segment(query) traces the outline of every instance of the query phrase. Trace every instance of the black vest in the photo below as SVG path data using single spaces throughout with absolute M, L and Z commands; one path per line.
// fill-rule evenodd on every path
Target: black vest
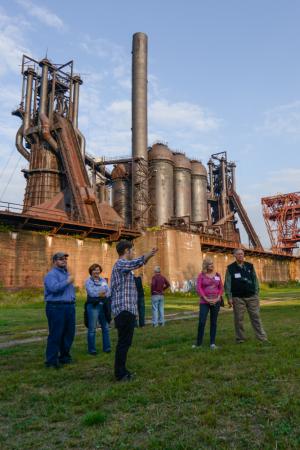
M 254 271 L 253 264 L 246 262 L 243 263 L 243 267 L 239 266 L 236 261 L 228 266 L 228 269 L 231 276 L 231 292 L 233 297 L 250 297 L 255 295 L 255 290 Z

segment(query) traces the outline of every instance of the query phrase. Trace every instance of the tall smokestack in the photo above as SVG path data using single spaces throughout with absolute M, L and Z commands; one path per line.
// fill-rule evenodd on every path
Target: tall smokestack
M 132 60 L 132 154 L 133 158 L 140 158 L 133 163 L 132 184 L 133 182 L 132 197 L 132 218 L 133 226 L 140 227 L 148 226 L 148 164 L 147 141 L 147 51 L 148 39 L 146 34 L 139 32 L 133 35 Z

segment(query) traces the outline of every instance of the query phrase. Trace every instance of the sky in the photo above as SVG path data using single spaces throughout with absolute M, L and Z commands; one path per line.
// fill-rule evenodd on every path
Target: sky
M 26 161 L 15 149 L 15 135 L 20 123 L 18 118 L 11 116 L 11 111 L 20 104 L 21 82 L 20 66 L 23 53 L 39 60 L 46 56 L 55 63 L 63 63 L 73 59 L 76 73 L 80 73 L 84 83 L 81 87 L 80 102 L 79 127 L 86 137 L 88 152 L 96 156 L 128 156 L 131 151 L 131 56 L 132 36 L 136 31 L 148 34 L 148 82 L 149 145 L 158 140 L 168 143 L 171 149 L 183 151 L 191 158 L 200 158 L 205 165 L 212 153 L 227 151 L 228 159 L 237 163 L 237 191 L 257 232 L 266 248 L 270 245 L 262 214 L 261 197 L 300 190 L 300 36 L 299 32 L 300 4 L 298 0 L 160 0 L 109 0 L 87 0 L 83 2 L 68 0 L 0 0 L 0 201 L 23 203 L 25 184 L 21 169 L 26 167 Z

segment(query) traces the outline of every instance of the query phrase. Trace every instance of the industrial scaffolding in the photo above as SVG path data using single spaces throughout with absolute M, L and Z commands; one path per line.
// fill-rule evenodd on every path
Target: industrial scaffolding
M 263 214 L 264 218 L 271 242 L 272 249 L 284 253 L 292 254 L 294 249 L 297 248 L 297 243 L 300 242 L 300 192 L 294 192 L 296 193 L 281 194 L 274 196 L 261 198 L 261 201 L 263 209 Z

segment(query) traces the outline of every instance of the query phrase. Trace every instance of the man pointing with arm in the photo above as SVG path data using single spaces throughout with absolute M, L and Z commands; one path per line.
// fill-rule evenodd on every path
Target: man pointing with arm
M 118 381 L 128 381 L 132 378 L 132 374 L 126 368 L 127 353 L 131 345 L 133 336 L 137 311 L 137 291 L 134 276 L 132 271 L 147 263 L 149 259 L 153 257 L 157 252 L 156 247 L 142 256 L 134 259 L 133 247 L 133 243 L 129 241 L 123 240 L 118 243 L 116 247 L 119 257 L 112 270 L 111 283 L 111 302 L 112 312 L 114 316 L 115 325 L 118 333 L 118 340 L 116 348 L 115 361 L 115 376 Z

